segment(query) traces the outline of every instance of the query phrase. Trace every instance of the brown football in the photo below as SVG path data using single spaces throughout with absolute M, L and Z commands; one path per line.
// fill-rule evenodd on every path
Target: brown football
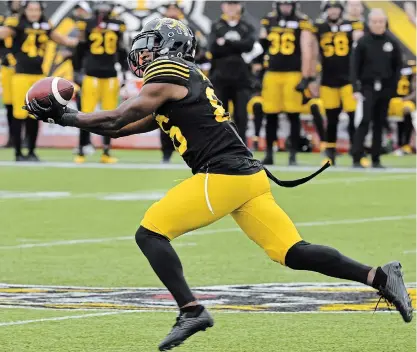
M 36 82 L 29 90 L 26 95 L 26 104 L 34 99 L 36 99 L 39 104 L 45 107 L 49 106 L 49 95 L 54 96 L 58 103 L 65 107 L 68 104 L 72 97 L 74 92 L 74 85 L 69 81 L 65 79 L 58 77 L 47 77 Z

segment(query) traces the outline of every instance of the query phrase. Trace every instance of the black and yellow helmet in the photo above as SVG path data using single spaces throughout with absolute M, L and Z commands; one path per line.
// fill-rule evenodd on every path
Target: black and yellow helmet
M 299 4 L 297 0 L 283 0 L 279 1 L 275 1 L 275 6 L 276 10 L 279 15 L 283 15 L 280 11 L 280 5 L 292 5 L 292 8 L 290 16 L 294 16 Z
M 158 57 L 176 58 L 183 58 L 187 60 L 194 61 L 196 46 L 196 40 L 194 35 L 190 28 L 179 20 L 168 18 L 155 19 L 147 23 L 139 34 L 133 39 L 131 51 L 128 56 L 128 62 L 131 70 L 137 77 L 142 77 L 144 71 L 149 64 Z M 145 50 L 153 54 L 152 61 L 140 62 L 140 55 Z
M 321 7 L 321 11 L 324 12 L 329 8 L 336 7 L 340 8 L 343 12 L 344 11 L 345 5 L 344 1 L 330 0 L 324 0 L 326 1 L 322 1 Z

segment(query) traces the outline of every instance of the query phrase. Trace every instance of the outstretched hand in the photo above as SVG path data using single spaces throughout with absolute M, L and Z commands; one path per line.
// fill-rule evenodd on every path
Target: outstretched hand
M 48 96 L 49 104 L 46 106 L 40 105 L 36 99 L 32 99 L 28 104 L 22 107 L 22 108 L 26 110 L 37 119 L 37 120 L 54 124 L 61 124 L 61 120 L 64 113 L 66 112 L 67 108 L 66 106 L 62 106 L 61 104 L 57 102 L 52 94 Z

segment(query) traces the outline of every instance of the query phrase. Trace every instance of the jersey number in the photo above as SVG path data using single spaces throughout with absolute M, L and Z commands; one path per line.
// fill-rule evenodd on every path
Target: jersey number
M 397 94 L 400 96 L 405 96 L 409 94 L 410 90 L 410 83 L 407 77 L 403 76 L 402 76 L 398 83 L 397 90 Z
M 287 32 L 281 34 L 276 32 L 270 32 L 267 37 L 271 44 L 268 52 L 272 55 L 276 55 L 280 53 L 284 55 L 292 55 L 295 50 L 295 36 L 293 33 Z
M 89 38 L 92 42 L 90 50 L 92 54 L 97 55 L 107 54 L 108 55 L 112 55 L 116 53 L 117 47 L 118 35 L 115 33 L 110 31 L 103 33 L 95 32 L 90 34 Z
M 323 51 L 323 55 L 326 57 L 330 57 L 334 55 L 339 56 L 344 56 L 348 55 L 350 47 L 349 46 L 349 40 L 347 36 L 339 33 L 334 36 L 333 38 L 329 36 L 324 37 L 320 42 L 320 45 Z
M 169 118 L 163 115 L 157 115 L 156 120 L 162 131 L 169 135 L 171 139 L 176 150 L 182 155 L 187 151 L 187 141 L 184 136 L 183 136 L 181 131 L 177 126 L 173 126 L 169 128 L 168 129 L 165 125 L 169 123 Z
M 224 108 L 221 103 L 216 96 L 213 89 L 207 86 L 206 91 L 206 95 L 212 106 L 215 110 L 214 109 L 215 120 L 218 122 L 222 122 L 230 120 L 229 116 L 226 112 Z
M 23 44 L 21 48 L 22 52 L 26 53 L 28 57 L 34 57 L 41 56 L 41 58 L 44 54 L 45 44 L 48 40 L 49 39 L 48 35 L 44 34 L 40 34 L 39 36 L 33 33 L 29 34 L 28 34 L 26 39 Z

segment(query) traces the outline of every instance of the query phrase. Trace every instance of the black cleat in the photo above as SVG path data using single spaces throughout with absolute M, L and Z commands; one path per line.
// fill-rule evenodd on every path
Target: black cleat
M 18 162 L 23 162 L 27 161 L 27 157 L 23 155 L 19 154 L 21 155 L 16 155 L 15 157 L 15 161 Z
M 40 162 L 40 160 L 36 154 L 34 153 L 32 153 L 28 155 L 26 159 L 26 161 L 33 162 Z
M 385 287 L 381 286 L 377 288 L 381 297 L 386 299 L 390 303 L 394 305 L 401 315 L 404 321 L 408 323 L 412 321 L 413 315 L 413 309 L 412 304 L 403 280 L 403 275 L 401 269 L 402 267 L 400 263 L 396 261 L 393 261 L 381 267 L 387 276 L 387 281 Z
M 359 162 L 354 162 L 352 166 L 354 168 L 361 169 L 365 169 L 365 167 Z
M 290 152 L 289 157 L 289 166 L 298 166 L 298 164 L 296 160 L 296 154 L 294 152 Z
M 379 169 L 385 169 L 385 167 L 379 162 L 373 162 L 372 164 L 372 168 Z
M 272 154 L 266 154 L 266 155 L 263 161 L 262 162 L 263 165 L 273 165 L 274 163 Z
M 167 351 L 182 344 L 185 340 L 200 331 L 204 331 L 214 325 L 214 320 L 205 308 L 203 306 L 203 309 L 197 317 L 194 313 L 186 312 L 181 314 L 176 318 L 177 320 L 171 331 L 165 339 L 161 343 L 159 346 L 159 351 Z

